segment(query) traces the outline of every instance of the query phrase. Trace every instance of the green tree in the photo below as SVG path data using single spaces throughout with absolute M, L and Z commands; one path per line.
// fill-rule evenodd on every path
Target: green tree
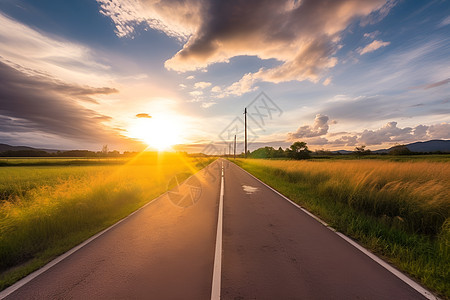
M 288 157 L 295 159 L 308 159 L 310 156 L 310 152 L 307 146 L 306 142 L 294 142 L 290 147 L 288 150 Z
M 365 149 L 366 146 L 364 145 L 359 146 L 361 147 L 356 147 L 354 151 L 354 154 L 359 155 L 368 155 L 372 153 L 370 149 Z
M 393 147 L 389 150 L 389 154 L 392 155 L 410 155 L 413 153 L 404 145 L 398 145 Z

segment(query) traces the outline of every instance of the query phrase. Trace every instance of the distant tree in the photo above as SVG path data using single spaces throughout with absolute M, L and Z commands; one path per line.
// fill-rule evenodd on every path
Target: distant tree
M 47 157 L 51 156 L 51 154 L 45 151 L 41 150 L 11 150 L 3 152 L 2 153 L 1 151 L 0 156 L 5 157 Z
M 370 149 L 364 149 L 367 147 L 364 145 L 362 145 L 358 147 L 355 147 L 354 154 L 359 155 L 368 155 L 372 153 Z
M 320 150 L 315 150 L 315 154 L 319 156 L 328 156 L 335 155 L 335 153 L 331 152 L 333 151 L 322 149 L 318 149 Z
M 389 154 L 392 155 L 410 155 L 414 153 L 408 149 L 405 145 L 398 145 L 393 147 L 389 150 Z
M 86 150 L 70 150 L 68 151 L 64 151 L 59 153 L 58 156 L 63 157 L 96 157 L 97 155 L 95 152 Z
M 108 154 L 109 157 L 118 157 L 120 156 L 120 152 L 116 150 L 112 150 L 114 151 L 109 151 Z
M 307 146 L 306 142 L 294 142 L 287 151 L 287 156 L 294 159 L 306 159 L 310 158 L 310 152 Z
M 273 157 L 282 158 L 280 157 L 285 157 L 286 155 L 284 150 L 280 147 L 279 146 L 278 150 L 276 150 L 274 154 L 275 156 Z

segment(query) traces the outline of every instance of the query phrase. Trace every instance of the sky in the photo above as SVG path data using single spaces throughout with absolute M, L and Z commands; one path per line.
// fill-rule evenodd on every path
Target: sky
M 103 145 L 121 151 L 138 151 L 148 147 L 162 149 L 177 144 L 172 149 L 210 154 L 228 152 L 236 134 L 238 152 L 243 151 L 245 107 L 247 111 L 249 150 L 263 146 L 287 147 L 295 141 L 306 141 L 310 149 L 351 150 L 361 145 L 373 150 L 419 141 L 450 138 L 450 1 L 360 0 L 230 0 L 226 1 L 190 0 L 84 0 L 70 1 L 48 0 L 1 0 L 0 5 L 0 143 L 51 149 L 84 149 L 100 151 Z

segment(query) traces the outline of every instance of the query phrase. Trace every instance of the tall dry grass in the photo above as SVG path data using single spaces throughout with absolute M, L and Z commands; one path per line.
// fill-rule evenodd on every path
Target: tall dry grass
M 357 210 L 401 224 L 411 231 L 435 235 L 440 232 L 449 216 L 450 208 L 450 164 L 446 163 L 426 162 L 397 162 L 358 160 L 354 161 L 330 161 L 326 162 L 310 161 L 285 161 L 253 160 L 252 163 L 271 168 L 273 172 L 287 177 L 292 181 L 298 181 L 312 186 L 318 194 L 329 196 L 336 201 L 344 203 Z

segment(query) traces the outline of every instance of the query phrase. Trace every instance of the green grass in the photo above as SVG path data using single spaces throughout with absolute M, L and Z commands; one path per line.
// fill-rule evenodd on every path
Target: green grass
M 0 160 L 0 167 L 11 166 L 52 166 L 91 165 L 107 165 L 114 164 L 112 165 L 123 164 L 134 159 L 132 158 L 69 158 L 50 157 L 42 158 L 35 158 L 31 157 L 27 158 L 5 158 L 1 157 Z
M 371 250 L 397 266 L 443 297 L 448 299 L 450 295 L 450 279 L 449 275 L 450 265 L 449 247 L 450 237 L 450 201 L 448 192 L 450 185 L 450 163 L 434 162 L 402 162 L 357 160 L 351 161 L 276 161 L 247 159 L 249 160 L 237 160 L 237 164 L 324 220 L 339 231 L 353 238 Z
M 191 174 L 211 162 L 213 159 L 192 159 L 174 154 L 166 154 L 159 157 L 138 157 L 125 163 L 121 160 L 100 165 L 86 165 L 82 166 L 72 165 L 69 159 L 66 165 L 41 166 L 38 159 L 33 159 L 34 167 L 26 166 L 0 167 L 0 289 L 3 289 L 96 233 L 113 224 L 164 192 L 173 176 L 181 174 Z

